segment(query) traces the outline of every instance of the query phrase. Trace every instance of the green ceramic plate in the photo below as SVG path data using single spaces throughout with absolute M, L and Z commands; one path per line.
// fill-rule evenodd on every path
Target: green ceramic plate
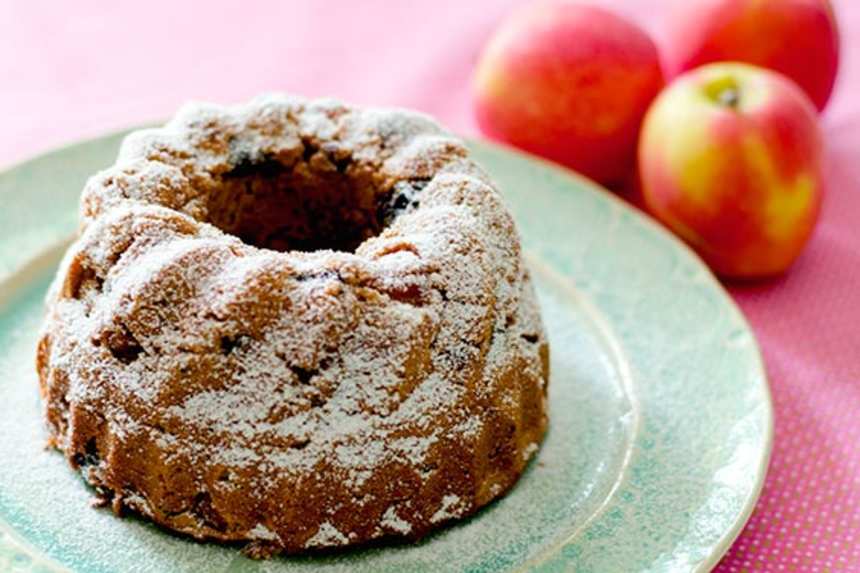
M 549 330 L 552 353 L 551 430 L 539 455 L 512 493 L 471 519 L 441 531 L 420 544 L 370 548 L 331 555 L 252 562 L 232 548 L 195 543 L 135 519 L 119 519 L 89 506 L 90 493 L 57 453 L 45 450 L 33 362 L 44 293 L 67 238 L 75 230 L 77 196 L 87 176 L 113 162 L 121 134 L 78 144 L 41 157 L 0 174 L 0 570 L 188 572 L 363 571 L 375 572 L 540 570 L 545 571 L 700 571 L 713 566 L 741 529 L 760 491 L 770 453 L 772 420 L 767 383 L 754 338 L 736 307 L 700 261 L 683 245 L 605 191 L 571 173 L 514 152 L 474 142 L 475 156 L 498 181 L 519 224 Z

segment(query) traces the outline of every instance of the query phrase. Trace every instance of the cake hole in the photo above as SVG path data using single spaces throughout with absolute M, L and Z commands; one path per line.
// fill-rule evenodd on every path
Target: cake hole
M 93 291 L 98 294 L 103 290 L 104 279 L 98 276 L 95 270 L 89 267 L 82 266 L 77 274 L 70 273 L 70 281 L 68 295 L 71 299 L 81 300 L 88 292 Z
M 417 209 L 420 205 L 420 194 L 428 184 L 430 179 L 424 178 L 407 181 L 402 181 L 395 184 L 392 192 L 385 203 L 380 206 L 380 217 L 384 225 L 388 225 L 399 216 L 407 212 Z
M 98 465 L 100 462 L 100 456 L 98 451 L 96 439 L 94 437 L 87 440 L 84 447 L 84 452 L 78 452 L 74 454 L 73 459 L 75 466 L 80 467 L 84 467 Z
M 296 439 L 289 447 L 294 450 L 300 451 L 304 449 L 309 445 L 310 441 L 309 437 L 305 436 L 301 436 Z
M 225 335 L 220 338 L 219 345 L 221 354 L 226 355 L 230 354 L 238 347 L 240 347 L 245 337 L 244 335 Z
M 385 290 L 385 293 L 393 300 L 414 306 L 421 306 L 424 297 L 421 289 L 418 285 L 412 284 L 401 285 L 397 288 L 390 288 Z
M 521 338 L 527 342 L 533 344 L 537 343 L 540 337 L 536 334 L 527 333 L 521 335 Z
M 303 368 L 295 366 L 290 366 L 291 370 L 296 376 L 298 380 L 301 384 L 308 384 L 314 375 L 317 374 L 317 370 L 310 370 Z
M 434 463 L 427 463 L 425 462 L 419 466 L 418 470 L 419 474 L 424 481 L 431 476 L 438 468 L 438 464 Z
M 103 335 L 104 340 L 109 350 L 114 357 L 121 362 L 127 365 L 136 360 L 143 351 L 143 349 L 130 331 L 123 324 L 118 330 L 110 331 Z
M 305 393 L 305 396 L 308 400 L 312 408 L 317 408 L 322 407 L 326 402 L 326 398 L 318 389 L 314 388 L 312 390 Z
M 227 176 L 233 178 L 240 178 L 250 176 L 271 176 L 275 175 L 282 170 L 281 164 L 277 161 L 273 159 L 264 159 L 256 162 L 251 158 L 250 154 L 244 153 L 239 153 L 235 160 L 233 169 L 229 172 Z
M 313 156 L 317 153 L 317 148 L 311 144 L 305 142 L 303 150 L 302 156 L 303 162 L 309 162 Z
M 342 158 L 338 159 L 335 159 L 334 162 L 337 171 L 341 173 L 345 173 L 351 162 L 348 158 Z
M 313 251 L 327 249 L 352 253 L 364 240 L 377 235 L 399 215 L 419 205 L 418 196 L 430 179 L 402 181 L 393 185 L 380 183 L 370 168 L 353 160 L 349 152 L 334 142 L 319 144 L 306 140 L 294 154 L 281 154 L 277 157 L 249 153 L 246 149 L 234 152 L 231 168 L 219 177 L 214 188 L 208 196 L 206 221 L 253 246 L 279 251 Z

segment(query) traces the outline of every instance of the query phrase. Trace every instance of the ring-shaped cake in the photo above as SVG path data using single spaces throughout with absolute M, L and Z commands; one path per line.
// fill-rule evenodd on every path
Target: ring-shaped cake
M 470 514 L 511 488 L 540 444 L 547 425 L 548 345 L 514 225 L 490 179 L 470 158 L 464 145 L 422 114 L 397 110 L 360 109 L 332 101 L 269 95 L 237 107 L 191 104 L 162 128 L 135 132 L 124 141 L 116 164 L 88 181 L 81 199 L 81 230 L 63 261 L 51 291 L 37 362 L 50 440 L 117 513 L 129 510 L 172 530 L 204 539 L 243 543 L 252 556 L 358 544 L 383 536 L 417 538 L 444 522 Z

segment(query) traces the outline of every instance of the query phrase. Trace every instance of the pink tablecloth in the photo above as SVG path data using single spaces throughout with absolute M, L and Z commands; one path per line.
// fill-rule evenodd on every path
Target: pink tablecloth
M 310 95 L 332 95 L 359 103 L 408 105 L 434 114 L 458 132 L 477 133 L 469 108 L 469 74 L 483 41 L 516 0 L 459 0 L 261 3 L 249 10 L 237 3 L 157 1 L 132 3 L 20 2 L 0 3 L 0 106 L 2 121 L 0 164 L 7 164 L 61 143 L 167 116 L 187 98 L 237 101 L 263 90 L 288 90 Z M 853 0 L 835 0 L 843 34 L 843 64 L 836 94 L 824 119 L 830 161 L 829 190 L 821 223 L 809 247 L 788 277 L 767 284 L 730 289 L 756 330 L 764 352 L 776 408 L 776 440 L 770 471 L 761 500 L 748 526 L 717 570 L 722 571 L 860 571 L 860 328 L 860 55 L 860 5 Z M 665 0 L 600 0 L 640 20 L 660 40 L 668 6 Z

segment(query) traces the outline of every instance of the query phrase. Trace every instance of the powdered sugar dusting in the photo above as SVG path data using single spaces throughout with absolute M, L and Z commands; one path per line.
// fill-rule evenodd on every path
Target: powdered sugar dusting
M 226 466 L 237 468 L 242 468 L 254 465 L 261 461 L 261 455 L 256 451 L 248 447 L 234 446 L 225 449 L 215 454 L 217 462 Z
M 412 531 L 412 525 L 398 516 L 394 506 L 390 506 L 384 513 L 380 522 L 381 526 L 389 530 L 406 535 Z
M 309 548 L 338 546 L 347 544 L 349 541 L 348 537 L 335 528 L 330 522 L 326 521 L 321 524 L 316 534 L 307 541 L 305 545 Z
M 442 499 L 441 507 L 431 516 L 430 521 L 433 523 L 438 523 L 453 518 L 458 517 L 463 514 L 464 510 L 459 496 L 451 494 L 447 494 Z
M 251 539 L 267 541 L 274 541 L 279 539 L 278 535 L 263 524 L 258 524 L 250 530 L 248 535 Z
M 411 436 L 394 440 L 390 445 L 390 449 L 398 456 L 406 460 L 415 465 L 421 464 L 427 457 L 430 447 L 439 440 L 434 434 L 425 438 Z

